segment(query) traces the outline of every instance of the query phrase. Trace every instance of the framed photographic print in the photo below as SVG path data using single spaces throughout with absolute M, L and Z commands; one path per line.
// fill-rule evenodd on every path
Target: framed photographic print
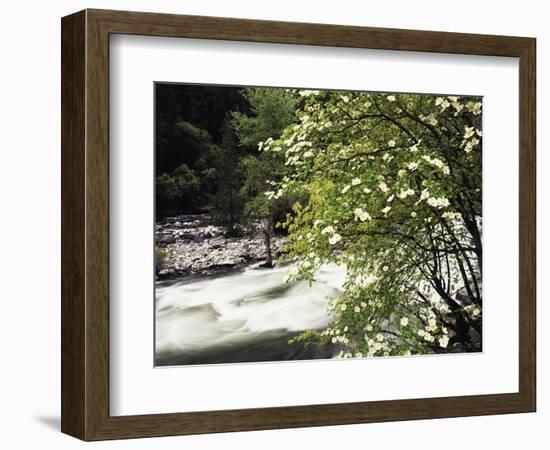
M 87 10 L 62 18 L 62 431 L 85 440 L 95 440 L 524 412 L 536 410 L 535 276 L 535 38 L 526 38 L 96 10 Z

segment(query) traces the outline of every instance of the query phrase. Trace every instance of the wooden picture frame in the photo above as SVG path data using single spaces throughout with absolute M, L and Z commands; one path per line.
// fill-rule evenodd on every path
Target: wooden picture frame
M 281 22 L 99 10 L 86 10 L 62 18 L 62 422 L 62 432 L 86 440 L 114 439 L 375 422 L 527 412 L 536 411 L 536 195 L 535 63 L 536 41 L 532 38 Z M 515 393 L 298 406 L 129 416 L 109 416 L 109 38 L 110 34 L 122 34 L 358 48 L 513 57 L 519 58 L 520 99 L 519 104 L 520 129 L 519 150 L 519 391 Z

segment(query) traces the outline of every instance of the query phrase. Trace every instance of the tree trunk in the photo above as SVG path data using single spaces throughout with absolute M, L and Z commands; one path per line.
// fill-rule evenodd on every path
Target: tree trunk
M 233 198 L 233 193 L 232 188 L 230 188 L 229 194 L 229 198 L 230 218 L 230 228 L 232 231 L 235 225 L 234 211 Z
M 271 244 L 271 233 L 268 229 L 264 231 L 264 239 L 266 250 L 266 261 L 265 265 L 268 267 L 273 267 L 272 257 Z

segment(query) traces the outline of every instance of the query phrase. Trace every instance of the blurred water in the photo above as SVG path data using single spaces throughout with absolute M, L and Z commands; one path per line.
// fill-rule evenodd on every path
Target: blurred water
M 345 271 L 342 267 L 326 265 L 318 270 L 315 282 L 311 286 L 305 281 L 283 283 L 288 267 L 270 269 L 250 268 L 238 273 L 171 282 L 158 282 L 156 288 L 156 365 L 195 364 L 329 358 L 335 356 L 335 346 L 312 346 L 306 349 L 302 344 L 290 345 L 286 341 L 306 329 L 320 329 L 326 327 L 329 321 L 327 310 L 327 296 L 337 295 L 344 281 Z

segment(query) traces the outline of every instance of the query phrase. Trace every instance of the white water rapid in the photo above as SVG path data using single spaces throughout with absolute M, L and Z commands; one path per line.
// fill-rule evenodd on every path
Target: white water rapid
M 327 265 L 320 268 L 312 285 L 305 281 L 285 283 L 284 279 L 289 267 L 269 269 L 263 268 L 249 268 L 241 272 L 179 281 L 157 281 L 156 292 L 156 364 L 164 365 L 196 364 L 330 358 L 334 356 L 334 346 L 313 346 L 306 348 L 302 345 L 288 345 L 288 339 L 307 329 L 318 329 L 326 327 L 330 319 L 327 313 L 327 296 L 337 295 L 344 281 L 346 271 L 341 267 Z

